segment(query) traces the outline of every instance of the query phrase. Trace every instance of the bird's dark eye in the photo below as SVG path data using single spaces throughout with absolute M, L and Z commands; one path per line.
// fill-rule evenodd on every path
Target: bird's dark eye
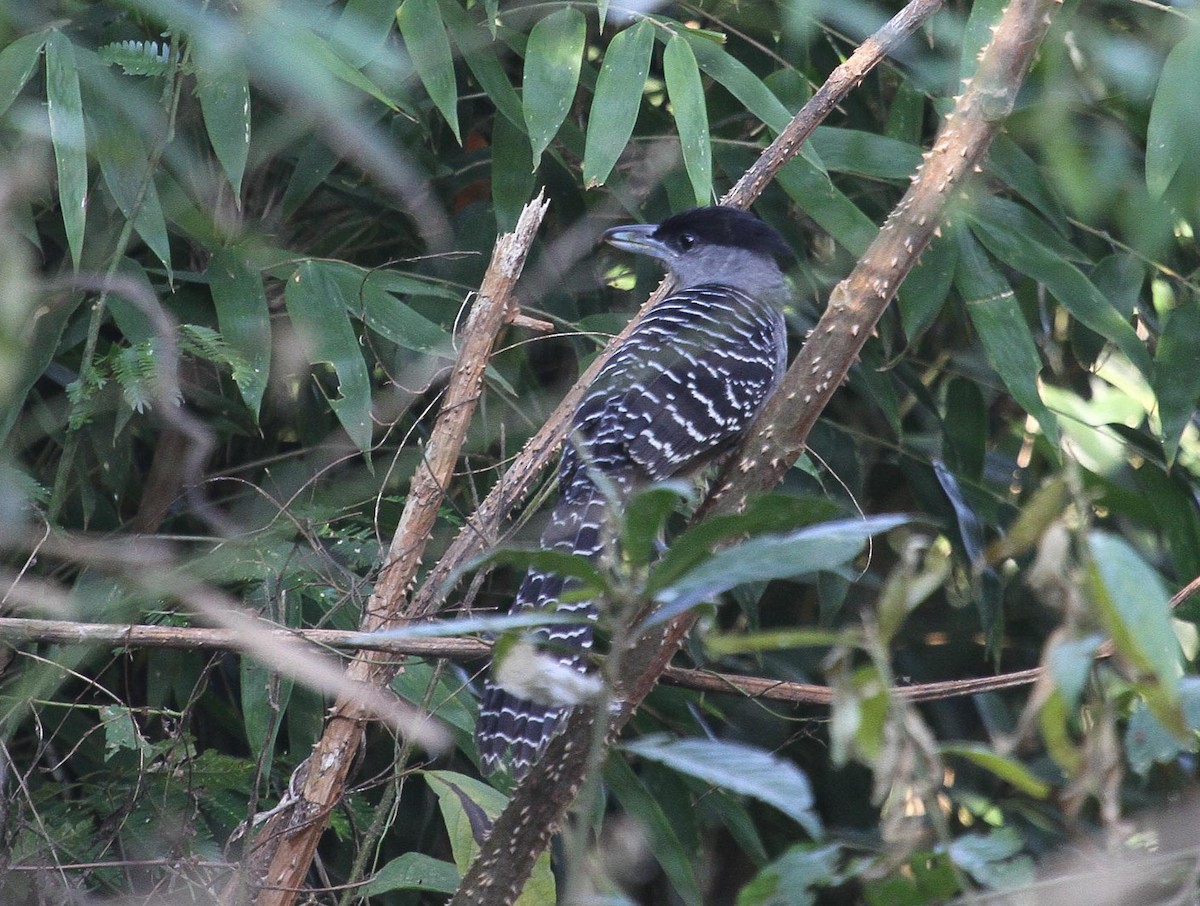
M 680 234 L 678 241 L 679 248 L 684 251 L 688 251 L 696 244 L 697 240 L 696 236 L 690 233 L 685 233 Z

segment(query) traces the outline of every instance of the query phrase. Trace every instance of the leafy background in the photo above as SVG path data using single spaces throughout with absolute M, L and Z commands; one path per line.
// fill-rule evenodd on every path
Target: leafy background
M 170 546 L 172 575 L 219 585 L 270 619 L 291 626 L 355 628 L 455 352 L 454 331 L 496 238 L 543 185 L 552 206 L 520 290 L 524 311 L 556 325 L 549 336 L 512 329 L 488 369 L 486 391 L 430 553 L 436 554 L 576 375 L 658 278 L 651 265 L 593 247 L 601 228 L 710 202 L 727 189 L 837 63 L 896 8 L 872 3 L 510 4 L 448 0 L 180 4 L 160 2 L 19 3 L 0 4 L 0 271 L 0 491 L 6 598 L 11 615 L 190 625 L 166 578 L 149 582 L 136 566 L 149 536 Z M 778 538 L 758 538 L 707 564 L 694 534 L 645 588 L 710 612 L 685 657 L 712 669 L 833 685 L 833 709 L 660 688 L 604 771 L 606 798 L 595 814 L 598 890 L 636 902 L 935 903 L 975 889 L 1022 889 L 1051 852 L 1106 845 L 1119 857 L 1162 848 L 1198 865 L 1194 843 L 1157 820 L 1196 785 L 1195 606 L 1167 615 L 1167 595 L 1200 574 L 1196 401 L 1200 397 L 1195 80 L 1200 51 L 1193 5 L 1067 2 L 984 169 L 909 279 L 776 500 L 761 503 L 743 527 L 755 535 L 878 512 L 914 515 L 859 553 L 866 530 L 795 535 L 782 566 Z M 320 730 L 324 701 L 305 686 L 231 653 L 40 646 L 10 651 L 2 698 L 4 899 L 61 902 L 66 894 L 207 903 L 239 851 L 237 824 L 277 801 Z M 996 0 L 950 5 L 847 100 L 755 207 L 801 252 L 790 322 L 795 344 L 900 195 L 1001 10 Z M 312 877 L 318 902 L 432 903 L 453 886 L 470 852 L 460 794 L 494 813 L 504 794 L 478 782 L 471 732 L 480 663 L 410 663 L 393 688 L 451 725 L 456 748 L 435 763 L 383 730 L 375 731 Z M 912 706 L 893 686 L 1031 667 L 1044 657 L 1052 672 L 1046 685 Z M 475 586 L 475 608 L 506 607 L 518 571 L 498 568 Z M 117 562 L 41 541 L 70 531 L 130 552 Z M 528 901 L 545 903 L 552 880 L 543 862 Z M 1120 657 L 1092 666 L 1105 633 Z M 735 563 L 755 580 L 721 583 Z M 507 542 L 534 538 L 521 517 Z

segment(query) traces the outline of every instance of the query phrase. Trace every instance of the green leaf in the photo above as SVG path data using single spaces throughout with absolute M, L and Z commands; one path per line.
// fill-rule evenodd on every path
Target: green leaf
M 324 266 L 331 279 L 336 283 L 349 311 L 373 330 L 399 346 L 418 352 L 453 356 L 453 345 L 451 336 L 438 325 L 419 314 L 391 294 L 390 287 L 403 288 L 396 291 L 424 293 L 428 285 L 408 279 L 408 275 L 382 270 L 369 270 L 338 262 L 326 262 Z
M 1095 654 L 1104 640 L 1099 634 L 1093 634 L 1082 638 L 1061 640 L 1053 643 L 1048 652 L 1047 665 L 1051 676 L 1068 708 L 1075 709 L 1095 663 Z
M 986 745 L 974 743 L 944 744 L 939 748 L 943 755 L 961 757 L 981 767 L 1030 796 L 1040 799 L 1046 798 L 1051 792 L 1050 785 L 1036 776 L 1022 763 L 1012 758 L 999 754 Z
M 713 549 L 720 542 L 753 533 L 775 533 L 791 531 L 804 526 L 834 518 L 840 511 L 836 505 L 824 498 L 801 498 L 779 493 L 753 498 L 741 513 L 712 516 L 686 530 L 672 542 L 667 551 L 655 565 L 647 590 L 651 592 L 669 585 L 712 555 Z
M 310 63 L 305 79 L 326 103 L 337 103 L 340 96 L 332 91 L 333 86 L 323 77 L 325 73 L 359 90 L 384 104 L 392 110 L 414 114 L 415 106 L 401 94 L 386 91 L 378 84 L 345 59 L 322 35 L 307 29 L 293 29 L 285 33 L 284 39 L 288 42 L 287 48 L 279 47 L 279 52 L 285 52 L 292 56 L 303 55 Z M 311 64 L 315 64 L 320 69 L 313 69 Z
M 1195 731 L 1200 730 L 1200 677 L 1186 677 L 1181 681 L 1179 691 L 1187 726 L 1193 733 L 1187 738 L 1181 740 L 1179 736 L 1166 728 L 1154 715 L 1144 702 L 1137 702 L 1127 725 L 1124 743 L 1125 754 L 1131 768 L 1144 778 L 1154 763 L 1168 763 L 1173 760 L 1182 752 L 1196 752 L 1198 747 Z
M 523 125 L 515 125 L 506 118 L 502 117 L 495 120 L 492 132 L 492 160 L 493 176 L 491 180 L 492 196 L 498 231 L 511 232 L 515 227 L 524 206 L 531 198 L 535 182 L 535 177 L 531 147 Z
M 791 199 L 821 227 L 854 256 L 862 257 L 878 232 L 876 224 L 850 199 L 833 184 L 828 174 L 801 155 L 788 163 L 778 173 L 776 179 Z
M 801 844 L 792 847 L 764 868 L 739 893 L 736 906 L 810 906 L 817 901 L 813 887 L 834 886 L 840 883 L 838 868 L 843 848 L 837 844 L 819 847 Z
M 475 832 L 486 833 L 507 804 L 507 798 L 500 792 L 476 779 L 450 771 L 426 771 L 423 776 L 438 798 L 458 872 L 464 873 L 479 851 Z M 550 854 L 548 850 L 538 858 L 516 906 L 541 906 L 556 902 L 555 883 L 550 864 Z
M 1155 359 L 1152 385 L 1157 399 L 1162 438 L 1168 465 L 1173 463 L 1178 452 L 1182 434 L 1194 417 L 1200 398 L 1200 300 L 1192 298 L 1183 302 L 1168 314 L 1164 321 Z
M 920 257 L 919 263 L 906 276 L 898 292 L 898 304 L 904 333 L 910 343 L 914 342 L 933 321 L 944 305 L 953 282 L 959 256 L 958 225 L 952 224 L 943 230 L 943 236 L 935 237 Z
M 310 364 L 329 363 L 340 381 L 338 395 L 328 401 L 354 444 L 362 451 L 369 449 L 372 435 L 371 410 L 371 383 L 358 338 L 350 323 L 347 311 L 348 304 L 331 272 L 322 262 L 309 260 L 302 263 L 285 285 L 285 305 Z
M 40 32 L 20 37 L 0 51 L 0 118 L 6 113 L 32 75 L 48 36 Z
M 955 280 L 972 323 L 979 335 L 988 359 L 1019 405 L 1035 417 L 1054 449 L 1058 446 L 1058 422 L 1039 396 L 1037 377 L 1041 369 L 1041 361 L 1031 333 L 1018 303 L 1006 280 L 993 266 L 977 243 L 964 231 L 960 237 L 959 265 L 955 273 Z
M 522 103 L 524 120 L 532 148 L 534 168 L 565 119 L 576 93 L 587 30 L 584 14 L 573 7 L 565 7 L 541 19 L 530 32 L 525 54 Z
M 451 49 L 445 26 L 436 0 L 404 0 L 396 14 L 398 26 L 414 66 L 431 99 L 446 120 L 459 143 L 462 141 L 457 111 L 458 92 Z
M 882 515 L 859 520 L 840 520 L 804 528 L 791 534 L 757 537 L 723 550 L 670 585 L 656 589 L 654 599 L 661 605 L 646 622 L 647 627 L 663 622 L 696 605 L 744 583 L 764 581 L 835 569 L 856 557 L 870 537 L 910 521 L 910 517 L 901 515 Z
M 999 21 L 1007 0 L 977 0 L 971 7 L 971 11 L 965 27 L 960 49 L 960 57 L 959 80 L 970 79 L 978 70 L 978 59 L 983 49 L 992 40 L 992 30 Z
M 236 250 L 223 248 L 216 251 L 210 260 L 207 275 L 220 331 L 225 340 L 247 364 L 245 369 L 235 369 L 233 376 L 243 400 L 257 419 L 268 382 L 270 370 L 271 342 L 270 315 L 261 273 L 250 266 Z
M 1011 827 L 1003 827 L 984 834 L 967 834 L 952 841 L 947 849 L 955 864 L 968 873 L 979 884 L 992 888 L 1016 888 L 1032 884 L 1034 879 L 1033 864 L 1030 857 L 1018 855 L 1024 844 L 1015 829 Z
M 170 280 L 172 273 L 171 256 L 166 224 L 158 194 L 149 167 L 149 154 L 136 127 L 110 105 L 106 99 L 97 99 L 96 103 L 89 102 L 88 118 L 93 130 L 93 152 L 100 166 L 102 178 L 125 218 L 134 217 L 134 229 L 164 266 Z
M 510 124 L 520 130 L 523 137 L 525 127 L 520 96 L 513 87 L 497 54 L 497 47 L 504 46 L 495 41 L 495 33 L 491 34 L 480 25 L 476 24 L 456 0 L 445 0 L 439 6 L 444 24 L 460 55 L 483 90 L 498 110 Z
M 654 42 L 654 27 L 649 21 L 643 20 L 614 36 L 607 49 L 599 74 L 589 115 L 583 166 L 584 187 L 589 188 L 603 184 L 625 148 L 633 131 L 641 105 Z
M 920 165 L 922 160 L 922 149 L 887 137 L 864 131 L 821 126 L 812 133 L 810 141 L 828 171 L 852 173 L 879 179 L 907 180 Z
M 1151 375 L 1151 362 L 1145 346 L 1129 323 L 1096 288 L 1079 269 L 1031 235 L 1027 227 L 1019 227 L 990 218 L 973 221 L 973 230 L 990 252 L 1016 270 L 1043 284 L 1076 319 L 1115 344 L 1144 375 Z
M 664 735 L 653 735 L 622 745 L 624 750 L 736 793 L 749 796 L 771 805 L 793 818 L 816 840 L 823 836 L 819 818 L 813 809 L 814 802 L 811 786 L 806 775 L 791 763 L 760 749 L 728 741 L 711 739 L 672 739 Z
M 251 105 L 247 70 L 244 62 L 228 54 L 218 52 L 204 42 L 196 42 L 192 45 L 196 76 L 196 89 L 206 130 L 215 153 L 233 189 L 235 199 L 240 203 L 242 182 L 249 153 L 251 126 Z
M 1170 52 L 1162 68 L 1151 110 L 1147 129 L 1145 164 L 1147 186 L 1152 196 L 1158 198 L 1164 194 L 1183 162 L 1195 154 L 1200 123 L 1196 115 L 1195 74 L 1200 71 L 1200 29 L 1193 24 L 1188 32 Z
M 692 499 L 695 495 L 694 486 L 688 482 L 677 481 L 658 483 L 636 493 L 627 502 L 622 516 L 623 522 L 622 550 L 633 566 L 643 566 L 650 562 L 654 552 L 655 542 L 659 537 L 666 520 L 682 499 Z
M 1180 646 L 1172 628 L 1168 593 L 1162 579 L 1127 542 L 1117 536 L 1094 530 L 1089 536 L 1091 562 L 1088 569 L 1087 584 L 1094 605 L 1117 650 L 1140 670 L 1151 673 L 1170 694 L 1177 690 L 1182 671 Z
M 68 243 L 75 268 L 79 269 L 84 238 L 88 179 L 86 139 L 78 70 L 73 46 L 68 38 L 55 29 L 46 39 L 46 71 L 47 111 L 57 170 L 59 199 Z
M 684 903 L 700 906 L 704 901 L 692 862 L 692 854 L 688 852 L 676 831 L 675 822 L 668 816 L 663 807 L 635 774 L 624 759 L 615 757 L 607 760 L 604 771 L 604 782 L 623 810 L 640 823 L 650 842 L 650 848 L 678 896 Z
M 376 896 L 395 890 L 423 890 L 436 893 L 451 894 L 457 889 L 461 876 L 455 865 L 419 852 L 408 852 L 386 863 L 372 878 L 361 892 L 364 897 Z
M 663 55 L 664 74 L 672 112 L 679 134 L 684 164 L 691 182 L 697 205 L 709 205 L 712 199 L 712 172 L 711 143 L 706 104 L 697 61 L 691 47 L 685 38 L 677 34 L 669 40 Z

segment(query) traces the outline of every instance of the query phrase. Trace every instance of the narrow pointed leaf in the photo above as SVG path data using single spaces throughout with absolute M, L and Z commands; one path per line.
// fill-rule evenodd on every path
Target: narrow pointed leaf
M 1184 430 L 1194 417 L 1200 400 L 1200 302 L 1193 298 L 1185 301 L 1172 311 L 1165 320 L 1156 355 L 1153 385 L 1158 404 L 1163 443 L 1168 463 L 1174 462 Z
M 700 74 L 694 53 L 686 39 L 676 34 L 669 41 L 663 56 L 664 71 L 667 90 L 680 139 L 683 158 L 698 206 L 710 204 L 712 195 L 712 154 L 707 111 Z
M 346 302 L 336 282 L 322 263 L 310 260 L 303 263 L 288 280 L 285 291 L 285 305 L 311 364 L 327 363 L 332 366 L 339 382 L 337 396 L 329 399 L 330 405 L 353 442 L 361 450 L 369 449 L 371 442 L 371 383 L 358 338 L 350 322 Z
M 887 531 L 911 520 L 905 515 L 882 515 L 859 520 L 842 520 L 811 526 L 789 534 L 757 537 L 721 551 L 669 586 L 657 590 L 653 597 L 661 605 L 646 622 L 646 626 L 655 625 L 743 583 L 783 578 L 839 568 L 857 556 L 871 535 Z
M 960 238 L 960 259 L 955 279 L 972 323 L 979 335 L 988 359 L 1018 404 L 1037 419 L 1041 428 L 1055 448 L 1058 444 L 1058 427 L 1056 418 L 1045 405 L 1038 392 L 1037 376 L 1041 369 L 1041 361 L 1031 333 L 1011 288 L 975 241 L 965 232 Z
M 218 319 L 218 325 L 223 338 L 247 364 L 246 370 L 236 369 L 233 376 L 243 400 L 257 419 L 269 377 L 271 343 L 270 316 L 261 273 L 248 265 L 242 256 L 229 249 L 220 249 L 213 255 L 208 268 L 209 285 Z
M 141 136 L 134 126 L 104 101 L 89 105 L 88 118 L 92 126 L 95 143 L 93 152 L 99 164 L 103 181 L 125 218 L 133 217 L 136 232 L 163 264 L 170 280 L 172 271 L 170 249 L 165 219 L 156 188 L 149 169 L 149 155 Z
M 1019 227 L 990 218 L 976 220 L 973 225 L 975 233 L 992 254 L 1016 270 L 1043 284 L 1070 313 L 1076 319 L 1117 346 L 1145 376 L 1151 375 L 1151 361 L 1145 346 L 1129 323 L 1078 268 L 1031 235 L 1027 227 Z
M 597 82 L 588 122 L 583 167 L 584 185 L 589 188 L 603 184 L 629 141 L 640 109 L 654 41 L 654 26 L 644 19 L 614 36 L 605 54 Z
M 40 32 L 19 38 L 0 51 L 0 117 L 6 113 L 32 75 L 36 67 L 43 47 L 47 39 L 46 34 Z
M 1200 71 L 1200 28 L 1193 25 L 1187 35 L 1172 49 L 1163 66 L 1152 106 L 1147 130 L 1145 164 L 1147 186 L 1152 196 L 1159 197 L 1164 194 L 1182 163 L 1197 150 L 1196 132 L 1200 127 L 1195 100 L 1195 74 Z
M 249 153 L 251 122 L 250 96 L 247 71 L 244 63 L 227 55 L 215 53 L 202 42 L 197 42 L 193 48 L 196 70 L 196 89 L 206 130 L 215 153 L 233 189 L 235 198 L 240 199 L 242 182 Z
M 626 751 L 739 794 L 750 796 L 773 806 L 793 818 L 816 840 L 823 835 L 819 818 L 813 810 L 814 801 L 811 786 L 806 775 L 796 766 L 761 749 L 722 740 L 696 739 L 671 739 L 665 736 L 651 736 L 623 745 Z
M 1088 537 L 1092 558 L 1087 578 L 1087 583 L 1093 605 L 1119 652 L 1141 670 L 1152 673 L 1166 690 L 1173 693 L 1177 689 L 1182 672 L 1181 648 L 1172 628 L 1169 597 L 1162 579 L 1127 542 L 1118 536 L 1094 530 Z
M 58 193 L 68 244 L 75 267 L 79 267 L 84 238 L 88 179 L 85 131 L 78 71 L 74 50 L 70 40 L 60 32 L 52 31 L 46 42 L 46 71 L 48 116 L 58 179 Z
M 404 0 L 397 11 L 397 21 L 407 49 L 420 78 L 434 104 L 446 120 L 457 140 L 462 143 L 457 112 L 458 92 L 449 40 L 436 0 Z
M 586 36 L 586 21 L 583 13 L 571 6 L 550 14 L 538 22 L 531 31 L 526 47 L 522 99 L 524 119 L 532 147 L 534 168 L 565 119 L 576 93 Z

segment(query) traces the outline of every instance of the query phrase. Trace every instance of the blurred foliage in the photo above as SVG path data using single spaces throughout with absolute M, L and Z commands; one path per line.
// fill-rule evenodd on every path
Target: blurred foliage
M 601 228 L 712 201 L 730 186 L 837 63 L 899 7 L 865 2 L 619 4 L 348 0 L 2 2 L 0 15 L 0 532 L 8 614 L 190 626 L 170 587 L 178 576 L 217 584 L 280 625 L 355 628 L 450 366 L 463 301 L 479 284 L 494 240 L 541 185 L 552 206 L 519 292 L 525 309 L 559 328 L 550 337 L 510 330 L 490 366 L 483 400 L 426 560 L 430 563 L 577 374 L 658 277 L 649 264 L 592 247 Z M 597 890 L 638 902 L 929 904 L 973 890 L 1021 890 L 1049 851 L 1093 837 L 1119 862 L 1143 849 L 1195 847 L 1152 822 L 1196 783 L 1200 692 L 1193 671 L 1200 606 L 1169 616 L 1168 595 L 1200 574 L 1200 300 L 1197 293 L 1200 124 L 1193 93 L 1200 52 L 1195 4 L 1067 0 L 988 162 L 905 284 L 782 490 L 731 521 L 690 528 L 646 576 L 641 570 L 676 491 L 632 509 L 624 533 L 639 586 L 665 605 L 708 607 L 685 656 L 702 667 L 833 686 L 832 710 L 659 688 L 608 765 L 595 813 Z M 207 902 L 240 854 L 238 823 L 277 802 L 320 730 L 324 702 L 303 686 L 232 654 L 29 645 L 10 655 L 0 699 L 0 900 L 77 903 L 85 893 L 132 902 Z M 755 206 L 801 253 L 790 320 L 796 345 L 901 194 L 1002 9 L 998 0 L 951 4 L 855 91 Z M 504 793 L 479 784 L 471 732 L 479 665 L 410 664 L 393 687 L 452 726 L 458 748 L 428 774 L 403 741 L 374 730 L 352 793 L 333 817 L 312 902 L 438 903 L 470 855 L 464 800 L 491 815 Z M 897 683 L 957 679 L 1048 665 L 1042 686 L 917 705 L 896 693 Z M 151 535 L 169 545 L 179 574 L 146 580 L 136 558 L 41 552 L 38 539 L 63 531 L 105 538 L 113 551 Z M 481 582 L 473 606 L 505 608 L 519 576 L 504 566 Z M 912 513 L 854 533 L 812 524 L 861 514 Z M 199 418 L 213 450 L 198 466 L 185 414 Z M 527 902 L 544 902 L 553 881 L 543 864 Z M 747 535 L 745 546 L 707 560 L 714 541 Z M 1092 660 L 1107 635 L 1118 657 Z M 1173 896 L 1165 866 L 1155 896 Z M 511 544 L 535 537 L 518 522 Z

